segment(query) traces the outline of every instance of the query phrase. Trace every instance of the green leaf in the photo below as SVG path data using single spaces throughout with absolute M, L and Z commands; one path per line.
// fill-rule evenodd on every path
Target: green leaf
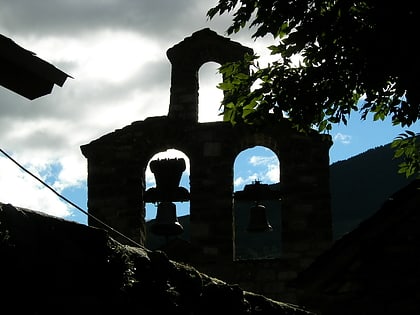
M 223 82 L 219 83 L 217 87 L 220 89 L 224 91 L 228 91 L 233 89 L 234 85 L 232 83 L 228 82 L 224 81 L 226 82 Z

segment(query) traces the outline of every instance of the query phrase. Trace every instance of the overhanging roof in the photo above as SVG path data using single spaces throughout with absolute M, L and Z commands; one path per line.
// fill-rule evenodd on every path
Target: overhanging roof
M 55 84 L 61 87 L 70 75 L 68 75 L 51 64 L 39 58 L 32 52 L 23 48 L 10 39 L 0 34 L 0 85 L 31 100 L 51 93 Z

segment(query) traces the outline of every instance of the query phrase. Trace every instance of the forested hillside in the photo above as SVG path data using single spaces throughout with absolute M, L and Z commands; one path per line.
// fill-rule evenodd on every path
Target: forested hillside
M 389 144 L 384 146 L 380 146 L 348 159 L 334 163 L 330 167 L 330 177 L 331 199 L 333 214 L 333 227 L 335 239 L 355 228 L 360 222 L 373 214 L 390 195 L 409 183 L 412 179 L 407 179 L 404 175 L 398 174 L 398 165 L 401 161 L 393 158 L 393 150 Z

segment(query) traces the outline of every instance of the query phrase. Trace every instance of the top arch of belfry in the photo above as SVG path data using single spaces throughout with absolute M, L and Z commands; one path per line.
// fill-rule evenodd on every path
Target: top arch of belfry
M 241 60 L 245 54 L 252 54 L 253 50 L 218 34 L 208 28 L 206 28 L 196 32 L 171 48 L 167 50 L 167 56 L 172 65 L 171 78 L 170 101 L 168 117 L 196 122 L 198 121 L 198 95 L 199 87 L 198 72 L 201 66 L 208 62 L 215 62 L 221 65 L 230 62 Z

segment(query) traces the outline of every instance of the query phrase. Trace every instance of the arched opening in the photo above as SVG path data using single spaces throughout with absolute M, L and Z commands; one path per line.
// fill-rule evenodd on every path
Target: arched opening
M 235 221 L 234 252 L 234 256 L 235 260 L 265 259 L 276 258 L 281 255 L 281 216 L 280 185 L 280 163 L 276 154 L 271 150 L 262 146 L 257 146 L 243 151 L 235 158 L 234 171 L 234 217 Z M 268 222 L 267 230 L 255 231 L 253 228 L 255 224 L 260 225 L 261 216 L 256 217 L 251 214 L 252 208 L 258 204 L 264 208 L 264 218 Z M 249 189 L 257 186 L 269 189 L 269 193 L 264 195 L 258 202 L 251 198 L 240 198 L 240 196 L 249 196 Z
M 220 65 L 214 62 L 207 62 L 200 67 L 199 72 L 199 90 L 198 117 L 198 121 L 202 123 L 206 122 L 223 121 L 223 116 L 219 114 L 222 112 L 220 106 L 223 99 L 223 91 L 217 88 L 217 85 L 222 82 L 222 75 L 218 73 L 218 69 Z
M 176 219 L 183 229 L 182 233 L 177 235 L 162 235 L 153 233 L 152 226 L 157 223 L 158 206 L 159 202 L 145 202 L 146 216 L 146 228 L 147 232 L 146 241 L 146 247 L 150 249 L 158 249 L 165 245 L 170 239 L 177 238 L 181 238 L 189 241 L 189 223 L 190 201 L 186 201 L 174 201 L 176 212 Z M 185 169 L 182 173 L 179 186 L 188 191 L 190 190 L 189 178 L 190 170 L 190 165 L 189 158 L 181 151 L 174 149 L 171 149 L 155 154 L 149 161 L 146 168 L 145 177 L 146 184 L 145 191 L 150 191 L 151 188 L 156 188 L 156 179 L 155 175 L 151 170 L 150 164 L 154 161 L 158 160 L 173 159 L 183 159 L 185 162 Z

